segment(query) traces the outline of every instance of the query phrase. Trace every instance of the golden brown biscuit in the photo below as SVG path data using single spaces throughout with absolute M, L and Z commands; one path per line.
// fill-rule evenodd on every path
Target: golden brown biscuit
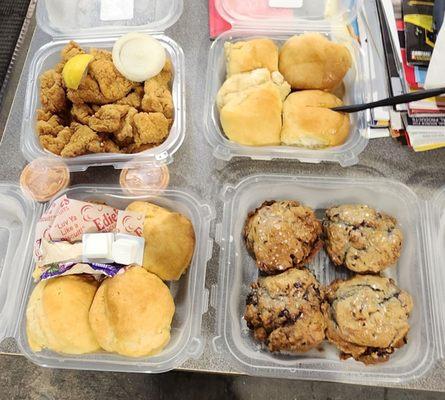
M 223 107 L 220 113 L 221 125 L 226 136 L 232 141 L 242 145 L 253 146 L 272 146 L 280 144 L 280 134 L 282 126 L 282 109 L 283 105 L 279 88 L 270 81 L 261 85 L 249 88 L 241 92 L 238 96 Z
M 300 270 L 293 268 L 276 276 L 262 277 L 251 286 L 251 290 L 246 302 L 247 306 L 244 317 L 249 328 L 254 331 L 254 335 L 257 340 L 265 343 L 270 351 L 280 351 L 305 352 L 319 345 L 325 338 L 326 323 L 321 309 L 322 299 L 321 288 L 313 274 L 307 269 Z
M 327 302 L 323 306 L 327 322 L 327 338 L 340 349 L 342 358 L 347 358 L 351 357 L 366 364 L 372 364 L 387 361 L 396 348 L 401 348 L 406 342 L 406 338 L 410 327 L 408 319 L 413 307 L 413 302 L 410 295 L 396 286 L 393 280 L 387 278 L 370 275 L 361 275 L 345 281 L 339 280 L 335 281 L 327 288 L 326 297 Z
M 167 286 L 155 275 L 140 267 L 131 267 L 126 271 L 104 281 L 99 288 L 92 304 L 89 316 L 91 327 L 100 345 L 107 351 L 131 357 L 139 357 L 157 354 L 169 343 L 171 324 L 175 310 L 174 301 Z
M 283 110 L 283 126 L 281 134 L 281 140 L 283 144 L 311 148 L 322 148 L 342 145 L 348 137 L 350 128 L 350 124 L 349 115 L 331 110 L 329 108 L 343 105 L 342 101 L 332 94 L 316 90 L 309 90 L 292 93 L 288 96 L 284 103 Z
M 249 215 L 244 228 L 244 236 L 248 250 L 255 256 L 257 267 L 263 272 L 270 274 L 280 272 L 295 267 L 301 267 L 307 264 L 322 247 L 321 237 L 322 229 L 321 224 L 317 219 L 313 210 L 294 201 L 271 201 L 264 204 Z
M 298 36 L 294 36 L 287 40 L 281 49 L 279 59 L 279 70 L 291 85 L 293 89 L 315 89 L 331 91 L 335 89 L 342 81 L 352 64 L 352 58 L 348 49 L 343 45 L 332 42 L 322 35 L 318 33 L 308 33 Z
M 326 250 L 333 263 L 338 266 L 342 265 L 357 273 L 378 273 L 396 263 L 400 256 L 402 247 L 403 235 L 397 224 L 396 219 L 365 205 L 344 205 L 337 207 L 333 207 L 326 210 L 326 218 L 323 224 L 324 232 L 326 239 Z
M 195 242 L 195 233 L 191 222 L 181 214 L 172 212 L 168 210 L 150 203 L 138 201 L 130 204 L 127 208 L 128 211 L 133 211 L 145 214 L 143 233 L 145 240 L 145 245 L 143 267 L 149 271 L 155 274 L 164 280 L 178 280 L 189 266 L 194 252 Z
M 220 119 L 222 127 L 227 137 L 231 140 L 242 145 L 257 146 L 278 145 L 280 141 L 279 131 L 282 125 L 282 102 L 290 92 L 290 86 L 279 72 L 270 73 L 268 69 L 263 68 L 252 71 L 233 75 L 224 82 L 217 95 L 217 105 L 220 112 Z
M 271 72 L 278 71 L 278 48 L 274 42 L 269 39 L 261 38 L 247 41 L 241 41 L 233 43 L 227 42 L 225 44 L 225 49 L 227 72 L 227 78 L 235 74 L 251 71 L 260 68 L 266 68 Z
M 267 69 L 263 68 L 261 69 L 257 69 L 250 72 L 236 74 L 227 79 L 223 84 L 217 94 L 217 106 L 220 111 L 224 106 L 233 101 L 237 102 L 243 94 L 243 92 L 249 89 L 260 86 L 263 84 L 271 82 L 276 85 L 280 92 L 281 98 L 283 101 L 289 94 L 291 90 L 290 86 L 279 72 L 270 73 Z
M 40 351 L 46 348 L 58 352 L 69 354 L 83 354 L 98 351 L 100 347 L 90 327 L 88 317 L 90 307 L 97 289 L 98 283 L 93 279 L 89 279 L 79 275 L 64 276 L 48 280 L 40 281 L 34 289 L 29 300 L 26 313 L 27 319 L 26 329 L 29 345 L 33 351 Z

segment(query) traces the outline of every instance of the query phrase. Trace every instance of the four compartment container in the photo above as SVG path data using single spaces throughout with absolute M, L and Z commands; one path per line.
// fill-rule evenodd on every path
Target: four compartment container
M 211 288 L 211 303 L 217 310 L 217 327 L 213 344 L 214 353 L 227 357 L 234 369 L 253 375 L 361 383 L 371 382 L 402 383 L 420 377 L 428 371 L 436 360 L 444 357 L 443 338 L 445 313 L 441 303 L 445 277 L 442 265 L 445 234 L 445 190 L 441 190 L 430 203 L 422 201 L 405 185 L 382 179 L 350 179 L 319 177 L 295 177 L 287 175 L 261 175 L 225 185 L 219 200 L 224 202 L 224 212 L 215 229 L 215 238 L 220 247 L 218 284 Z M 364 203 L 397 217 L 405 236 L 402 255 L 396 266 L 387 271 L 400 287 L 410 292 L 415 302 L 407 345 L 397 351 L 387 363 L 367 367 L 353 360 L 339 361 L 336 349 L 326 343 L 322 350 L 293 356 L 271 354 L 261 349 L 251 336 L 242 317 L 246 295 L 258 272 L 243 243 L 241 232 L 247 213 L 265 200 L 296 199 L 318 210 L 340 203 Z M 138 372 L 163 372 L 177 367 L 190 358 L 198 358 L 202 352 L 201 319 L 208 306 L 208 291 L 205 287 L 206 265 L 212 254 L 211 223 L 214 215 L 210 207 L 190 193 L 179 190 L 129 196 L 116 186 L 75 186 L 64 191 L 68 196 L 82 200 L 100 200 L 122 209 L 133 200 L 147 200 L 185 214 L 193 221 L 197 240 L 193 261 L 186 275 L 170 286 L 177 308 L 172 327 L 172 337 L 168 346 L 156 357 L 134 359 L 103 353 L 69 357 L 49 351 L 33 353 L 28 346 L 25 329 L 25 311 L 33 285 L 31 274 L 33 269 L 32 250 L 35 224 L 48 205 L 33 203 L 23 196 L 18 185 L 0 184 L 0 302 L 0 340 L 6 337 L 15 337 L 22 353 L 37 364 L 50 367 Z M 168 140 L 158 147 L 139 154 L 138 160 L 161 163 L 171 162 L 174 153 L 183 142 L 185 130 L 184 84 L 184 60 L 181 48 L 161 32 L 176 21 L 182 10 L 182 0 L 161 1 L 121 0 L 117 15 L 107 0 L 80 1 L 40 0 L 37 9 L 37 22 L 53 39 L 33 56 L 27 90 L 21 140 L 22 150 L 28 161 L 49 154 L 40 147 L 35 131 L 35 111 L 38 106 L 38 74 L 57 64 L 59 51 L 72 38 L 83 46 L 109 48 L 119 35 L 135 29 L 153 34 L 164 44 L 175 66 L 173 93 L 175 105 L 175 121 Z M 217 0 L 217 6 L 222 15 L 233 23 L 234 29 L 221 35 L 215 42 L 210 52 L 205 103 L 205 134 L 217 158 L 228 160 L 236 156 L 268 160 L 280 158 L 310 162 L 335 161 L 345 166 L 354 164 L 368 142 L 363 132 L 366 125 L 365 113 L 354 119 L 350 137 L 342 147 L 323 150 L 309 150 L 289 147 L 249 148 L 230 143 L 222 133 L 215 105 L 215 96 L 225 77 L 223 46 L 225 42 L 267 36 L 281 43 L 293 34 L 314 31 L 322 32 L 334 40 L 347 40 L 337 21 L 354 19 L 356 11 L 353 1 L 339 0 L 329 22 L 325 18 L 326 1 L 295 1 L 296 8 L 282 7 L 283 1 L 271 0 L 263 10 L 250 7 L 251 1 Z M 346 78 L 348 102 L 362 102 L 366 87 L 361 50 L 349 39 L 348 45 L 354 55 L 354 66 Z M 134 156 L 118 154 L 96 154 L 65 160 L 73 172 L 96 165 L 113 165 L 117 168 Z M 322 250 L 310 266 L 324 285 L 343 275 L 342 271 L 333 267 Z

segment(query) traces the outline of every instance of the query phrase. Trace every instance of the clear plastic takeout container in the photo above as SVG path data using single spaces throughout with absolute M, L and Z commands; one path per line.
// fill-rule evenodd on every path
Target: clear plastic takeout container
M 343 166 L 349 166 L 358 163 L 358 156 L 365 148 L 368 142 L 366 131 L 369 117 L 365 112 L 351 114 L 351 127 L 349 137 L 343 145 L 324 149 L 308 149 L 291 146 L 274 146 L 256 147 L 244 146 L 231 141 L 225 136 L 220 123 L 219 114 L 216 104 L 216 96 L 226 77 L 224 46 L 225 42 L 234 42 L 247 40 L 259 37 L 267 37 L 273 40 L 280 46 L 293 35 L 298 35 L 308 32 L 319 32 L 334 41 L 346 45 L 350 51 L 353 58 L 353 64 L 345 78 L 345 104 L 353 104 L 365 101 L 369 83 L 364 68 L 366 57 L 357 42 L 347 30 L 346 23 L 353 21 L 361 4 L 361 0 L 342 0 L 333 2 L 329 0 L 298 0 L 294 1 L 280 0 L 265 0 L 261 2 L 250 0 L 243 1 L 231 0 L 216 0 L 217 9 L 224 18 L 232 24 L 232 29 L 220 35 L 215 41 L 210 49 L 206 81 L 203 130 L 215 157 L 227 161 L 235 157 L 243 157 L 262 160 L 285 159 L 298 160 L 303 162 L 318 163 L 324 161 L 338 162 Z
M 205 286 L 206 265 L 212 254 L 212 241 L 209 233 L 214 214 L 213 210 L 192 194 L 182 190 L 166 190 L 162 192 L 143 192 L 139 195 L 127 195 L 118 186 L 74 186 L 61 193 L 78 200 L 104 202 L 112 206 L 122 209 L 135 200 L 149 201 L 156 204 L 181 213 L 190 219 L 194 227 L 196 238 L 196 246 L 190 267 L 179 281 L 167 283 L 173 296 L 176 308 L 171 331 L 171 340 L 162 352 L 152 357 L 130 358 L 111 353 L 101 352 L 78 356 L 56 353 L 49 350 L 34 352 L 30 349 L 26 334 L 26 309 L 29 298 L 35 285 L 31 276 L 35 265 L 32 258 L 35 225 L 42 213 L 50 206 L 31 202 L 23 196 L 18 186 L 11 184 L 0 184 L 0 249 L 3 256 L 0 260 L 0 341 L 11 336 L 16 340 L 21 352 L 33 362 L 45 367 L 91 370 L 156 373 L 164 372 L 178 367 L 190 358 L 199 358 L 204 348 L 204 342 L 201 332 L 202 317 L 208 307 L 208 291 Z
M 443 270 L 443 245 L 445 238 L 445 190 L 433 201 L 428 202 L 422 201 L 405 185 L 385 179 L 354 179 L 327 177 L 296 177 L 288 175 L 260 175 L 248 177 L 237 183 L 228 183 L 221 192 L 221 199 L 224 203 L 224 212 L 221 222 L 216 225 L 215 239 L 220 246 L 220 267 L 218 283 L 211 291 L 211 303 L 217 310 L 217 335 L 213 340 L 214 351 L 229 358 L 231 364 L 242 371 L 251 375 L 285 378 L 322 380 L 355 383 L 403 383 L 424 375 L 433 365 L 436 360 L 444 358 L 443 347 L 444 322 L 443 293 L 445 274 Z M 254 339 L 243 318 L 246 298 L 251 284 L 258 278 L 258 271 L 253 259 L 247 250 L 242 235 L 243 227 L 248 213 L 261 205 L 265 200 L 293 199 L 315 209 L 319 218 L 323 217 L 325 208 L 339 204 L 358 203 L 366 204 L 396 217 L 404 235 L 402 254 L 396 265 L 386 270 L 384 274 L 394 279 L 399 286 L 409 292 L 414 300 L 414 308 L 410 320 L 411 329 L 408 335 L 408 343 L 393 354 L 388 362 L 369 366 L 353 360 L 340 360 L 338 350 L 325 340 L 321 349 L 294 355 L 271 353 L 265 350 Z M 328 284 L 335 279 L 349 276 L 345 269 L 333 267 L 323 249 L 309 266 L 322 284 Z M 442 233 L 437 241 L 437 229 Z
M 433 311 L 436 317 L 437 321 L 434 325 L 436 332 L 438 352 L 440 360 L 445 358 L 445 307 L 443 306 L 445 289 L 445 267 L 444 263 L 445 257 L 445 187 L 442 187 L 433 198 L 428 210 L 428 220 L 432 222 L 432 226 L 428 233 L 430 238 L 428 245 L 430 265 L 432 266 L 436 265 L 436 268 L 431 268 L 431 273 L 434 274 L 431 280 L 434 290 L 438 295 L 432 302 Z
M 116 40 L 122 35 L 131 31 L 136 31 L 150 34 L 161 42 L 172 62 L 174 70 L 172 93 L 174 105 L 174 121 L 168 137 L 161 145 L 137 154 L 125 154 L 111 153 L 89 154 L 73 158 L 62 158 L 71 171 L 82 171 L 91 166 L 113 165 L 116 169 L 121 169 L 124 163 L 130 161 L 137 156 L 138 160 L 158 164 L 168 164 L 172 162 L 174 153 L 179 149 L 185 137 L 185 65 L 183 51 L 177 43 L 163 33 L 165 29 L 174 24 L 180 17 L 183 7 L 183 0 L 122 0 L 118 2 L 114 0 L 83 0 L 79 1 L 63 0 L 38 0 L 36 15 L 38 26 L 51 36 L 52 40 L 43 46 L 34 54 L 31 62 L 27 86 L 21 136 L 21 149 L 28 162 L 39 157 L 51 157 L 61 159 L 61 157 L 53 154 L 46 150 L 40 145 L 36 131 L 36 111 L 40 106 L 39 76 L 45 71 L 55 67 L 60 60 L 60 51 L 70 40 L 74 40 L 87 49 L 94 47 L 111 50 Z

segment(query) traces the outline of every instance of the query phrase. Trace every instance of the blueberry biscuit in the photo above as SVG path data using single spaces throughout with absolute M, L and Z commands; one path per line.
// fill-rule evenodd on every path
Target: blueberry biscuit
M 294 267 L 300 268 L 307 264 L 322 246 L 321 238 L 322 230 L 321 224 L 317 219 L 313 210 L 294 201 L 271 201 L 265 203 L 249 215 L 244 228 L 244 236 L 248 250 L 252 253 L 260 270 L 268 274 L 278 273 Z
M 402 232 L 397 226 L 397 219 L 364 205 L 344 205 L 337 207 L 332 207 L 326 211 L 326 218 L 323 225 L 327 253 L 334 264 L 338 266 L 344 266 L 357 273 L 365 274 L 370 273 L 378 273 L 396 262 L 400 256 L 403 238 Z
M 247 298 L 244 317 L 249 328 L 253 331 L 255 339 L 265 344 L 270 351 L 305 352 L 319 345 L 324 340 L 326 325 L 321 306 L 323 295 L 319 284 L 314 276 L 309 270 L 292 268 L 276 276 L 261 277 L 251 285 L 251 291 Z
M 335 280 L 326 290 L 325 301 L 323 305 L 323 310 L 327 323 L 327 329 L 326 334 L 329 341 L 337 346 L 343 359 L 351 357 L 366 364 L 372 364 L 387 361 L 392 353 L 406 343 L 406 338 L 410 327 L 408 319 L 413 307 L 413 302 L 410 295 L 396 286 L 393 280 L 372 275 L 358 275 L 348 280 Z

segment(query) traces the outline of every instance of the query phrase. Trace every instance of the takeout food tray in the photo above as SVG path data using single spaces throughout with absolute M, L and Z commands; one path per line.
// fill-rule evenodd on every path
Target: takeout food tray
M 327 4 L 326 0 L 304 1 L 300 7 L 292 8 L 284 7 L 275 9 L 258 5 L 254 1 L 238 2 L 231 0 L 216 0 L 216 5 L 221 15 L 232 24 L 232 29 L 220 35 L 214 42 L 209 53 L 203 117 L 203 132 L 216 158 L 227 161 L 235 157 L 249 158 L 255 160 L 289 159 L 303 162 L 318 163 L 324 161 L 337 162 L 346 167 L 357 163 L 359 154 L 364 150 L 368 142 L 366 131 L 369 117 L 365 112 L 350 114 L 351 122 L 350 134 L 344 145 L 322 149 L 310 149 L 292 146 L 269 146 L 257 147 L 241 145 L 231 141 L 224 135 L 219 119 L 219 113 L 216 104 L 217 94 L 226 77 L 224 46 L 225 42 L 237 42 L 262 37 L 271 38 L 279 47 L 292 36 L 310 32 L 319 32 L 331 40 L 345 45 L 351 52 L 353 63 L 344 80 L 345 88 L 344 104 L 364 103 L 367 99 L 369 78 L 363 64 L 368 63 L 367 56 L 345 28 L 345 24 L 352 21 L 356 15 L 361 2 L 340 1 L 337 9 L 327 18 L 324 11 Z M 275 14 L 270 14 L 270 10 L 275 10 Z
M 308 362 L 299 357 L 283 366 L 280 359 L 274 362 L 274 368 L 258 364 L 254 360 L 249 367 L 241 365 L 231 349 L 227 348 L 223 330 L 226 304 L 245 300 L 222 293 L 226 280 L 230 278 L 227 273 L 234 269 L 227 251 L 230 242 L 233 247 L 239 238 L 228 236 L 223 228 L 232 220 L 228 211 L 238 208 L 232 199 L 236 191 L 252 180 L 261 181 L 262 177 L 248 178 L 242 181 L 232 180 L 221 182 L 225 187 L 219 200 L 227 202 L 224 219 L 220 216 L 215 235 L 221 245 L 220 282 L 211 288 L 211 303 L 218 311 L 218 323 L 213 348 L 207 357 L 223 357 L 227 359 L 228 370 L 262 376 L 287 377 L 298 379 L 312 379 L 370 384 L 370 382 L 391 383 L 404 383 L 429 371 L 434 361 L 444 357 L 443 337 L 445 312 L 442 304 L 443 300 L 444 278 L 442 249 L 436 243 L 444 243 L 443 220 L 445 205 L 445 190 L 441 190 L 432 201 L 424 202 L 403 185 L 385 180 L 294 177 L 286 175 L 284 181 L 290 186 L 285 195 L 312 205 L 321 198 L 328 199 L 320 188 L 329 192 L 341 194 L 344 184 L 350 188 L 357 184 L 362 191 L 366 189 L 370 194 L 368 204 L 374 204 L 374 196 L 378 194 L 378 203 L 388 194 L 393 200 L 398 197 L 393 192 L 402 191 L 401 198 L 405 195 L 408 203 L 412 200 L 417 204 L 412 210 L 414 216 L 409 218 L 418 225 L 408 228 L 415 231 L 422 245 L 414 244 L 422 253 L 415 258 L 420 261 L 419 270 L 414 277 L 405 276 L 399 284 L 409 291 L 411 286 L 404 287 L 406 282 L 417 287 L 415 292 L 425 294 L 422 306 L 427 308 L 422 320 L 430 321 L 427 325 L 420 328 L 425 334 L 422 345 L 427 351 L 425 358 L 413 374 L 392 374 L 385 378 L 374 379 L 374 375 L 367 373 L 368 369 L 350 360 L 341 365 L 338 359 L 323 359 L 326 353 L 318 354 L 317 369 L 308 369 Z M 31 252 L 27 253 L 24 248 L 31 245 L 36 221 L 46 207 L 26 200 L 15 185 L 3 183 L 0 187 L 0 250 L 2 255 L 0 267 L 0 340 L 6 337 L 14 338 L 19 344 L 20 351 L 28 356 L 33 362 L 50 367 L 144 372 L 158 372 L 178 366 L 191 355 L 198 357 L 200 353 L 193 350 L 203 345 L 201 336 L 194 340 L 189 351 L 185 351 L 183 359 L 166 360 L 162 367 L 147 362 L 109 355 L 98 360 L 95 355 L 74 357 L 69 359 L 53 354 L 45 353 L 41 358 L 29 351 L 23 329 L 23 314 L 32 285 L 30 276 L 32 269 Z M 207 291 L 203 290 L 202 297 L 196 297 L 202 306 L 196 309 L 206 310 Z M 226 322 L 242 324 L 241 315 L 234 313 Z M 129 197 L 107 193 L 102 195 L 120 202 Z M 317 199 L 310 200 L 307 192 L 300 190 L 311 185 L 311 193 L 317 193 Z M 275 177 L 265 176 L 264 184 L 279 180 L 282 175 Z M 250 262 L 245 269 L 251 278 L 255 276 Z M 103 186 L 98 188 L 87 186 L 89 192 L 99 194 Z M 82 199 L 83 186 L 74 188 Z M 209 243 L 207 254 L 200 259 L 207 259 L 211 254 L 211 247 Z M 224 302 L 219 304 L 220 295 L 224 295 Z M 276 197 L 270 189 L 268 198 Z M 199 280 L 197 291 L 201 290 L 199 285 L 205 285 Z M 78 30 L 79 38 L 86 33 Z M 331 372 L 340 365 L 342 370 Z M 413 342 L 408 343 L 410 354 Z M 382 367 L 390 368 L 391 361 Z M 421 281 L 414 281 L 418 276 L 422 276 Z M 323 185 L 311 183 L 313 179 L 315 183 L 322 181 Z M 242 225 L 244 216 L 237 223 Z M 246 255 L 234 253 L 236 257 Z M 259 194 L 257 189 L 252 196 Z M 327 273 L 325 279 L 331 278 Z M 406 346 L 402 351 L 408 351 Z
M 171 0 L 167 1 L 155 0 L 146 1 L 140 0 L 132 0 L 134 15 L 128 15 L 128 19 L 122 20 L 122 14 L 114 12 L 114 19 L 109 20 L 109 12 L 102 10 L 108 2 L 99 0 L 74 3 L 66 1 L 57 5 L 53 12 L 54 0 L 38 0 L 36 17 L 38 26 L 51 36 L 51 41 L 42 46 L 32 57 L 30 65 L 25 98 L 25 107 L 21 130 L 21 149 L 24 156 L 29 162 L 40 157 L 50 157 L 63 160 L 71 171 L 83 171 L 92 166 L 111 165 L 118 169 L 122 169 L 125 163 L 137 158 L 139 162 L 149 162 L 155 165 L 168 164 L 173 161 L 173 156 L 182 144 L 185 137 L 186 118 L 185 105 L 185 66 L 183 50 L 175 41 L 162 33 L 167 28 L 176 22 L 182 12 L 183 4 L 182 0 Z M 84 49 L 99 48 L 111 50 L 115 41 L 122 35 L 130 31 L 139 31 L 150 34 L 164 45 L 167 56 L 172 60 L 173 70 L 172 94 L 174 105 L 174 121 L 167 139 L 160 145 L 140 153 L 132 154 L 107 153 L 89 154 L 72 158 L 63 158 L 43 149 L 39 142 L 36 130 L 36 111 L 40 106 L 39 76 L 45 71 L 55 67 L 60 60 L 60 51 L 71 40 L 78 42 Z
M 0 244 L 5 255 L 1 268 L 0 283 L 0 340 L 9 337 L 14 337 L 22 353 L 38 365 L 56 368 L 68 368 L 72 369 L 156 373 L 164 372 L 178 367 L 191 358 L 198 358 L 202 353 L 204 346 L 201 330 L 202 317 L 208 306 L 208 291 L 205 286 L 206 265 L 212 254 L 212 241 L 209 235 L 211 222 L 215 215 L 210 206 L 201 202 L 194 194 L 179 190 L 169 190 L 150 193 L 145 191 L 139 195 L 127 195 L 118 186 L 74 186 L 61 193 L 78 200 L 104 202 L 111 206 L 122 209 L 134 200 L 147 201 L 183 214 L 192 222 L 196 237 L 196 245 L 190 268 L 179 281 L 167 283 L 176 304 L 176 311 L 172 323 L 171 340 L 162 352 L 152 357 L 132 358 L 101 352 L 78 356 L 57 353 L 47 350 L 35 353 L 30 349 L 26 334 L 26 309 L 29 298 L 35 285 L 32 278 L 32 273 L 35 264 L 32 257 L 35 225 L 41 214 L 46 211 L 52 202 L 43 205 L 31 202 L 23 196 L 18 186 L 4 183 L 0 185 Z
M 132 359 L 112 354 L 98 353 L 79 356 L 62 355 L 46 350 L 39 353 L 32 352 L 28 344 L 25 329 L 25 313 L 28 300 L 34 284 L 31 275 L 33 268 L 32 251 L 35 223 L 51 203 L 44 205 L 32 202 L 23 196 L 18 186 L 0 183 L 0 245 L 4 255 L 0 278 L 0 338 L 13 337 L 17 342 L 21 352 L 36 364 L 57 368 L 155 373 L 169 370 L 180 366 L 188 359 L 201 357 L 204 346 L 201 330 L 201 318 L 207 311 L 209 301 L 217 313 L 217 327 L 211 347 L 215 357 L 223 357 L 233 369 L 250 375 L 363 383 L 370 380 L 381 383 L 404 383 L 422 376 L 431 369 L 434 361 L 443 358 L 443 335 L 444 329 L 442 299 L 444 276 L 441 259 L 443 250 L 434 244 L 434 238 L 445 239 L 445 190 L 441 190 L 432 201 L 422 201 L 405 185 L 385 179 L 354 179 L 327 177 L 297 177 L 289 175 L 261 175 L 230 181 L 224 185 L 219 199 L 224 205 L 224 210 L 213 230 L 211 224 L 214 214 L 211 208 L 188 191 L 178 190 L 128 195 L 116 186 L 74 186 L 61 193 L 78 200 L 97 200 L 122 209 L 133 200 L 149 201 L 182 213 L 192 220 L 196 234 L 196 248 L 190 269 L 180 281 L 170 285 L 177 308 L 172 327 L 172 339 L 166 349 L 155 357 Z M 335 348 L 325 342 L 322 350 L 296 355 L 279 355 L 266 352 L 253 340 L 242 317 L 249 285 L 259 275 L 253 260 L 248 254 L 241 233 L 248 212 L 265 200 L 294 199 L 315 209 L 320 217 L 324 209 L 335 204 L 356 203 L 367 204 L 396 217 L 405 236 L 401 259 L 384 274 L 393 278 L 401 288 L 407 290 L 414 298 L 414 309 L 410 318 L 411 330 L 408 336 L 408 344 L 394 353 L 386 363 L 370 366 L 351 360 L 341 361 Z M 348 276 L 343 270 L 333 268 L 323 250 L 310 265 L 322 284 L 328 284 L 335 278 Z M 220 246 L 218 284 L 208 290 L 205 286 L 206 265 L 212 255 L 212 235 Z
M 224 213 L 216 226 L 215 239 L 220 247 L 218 284 L 211 288 L 211 304 L 217 311 L 217 331 L 213 343 L 214 351 L 224 357 L 238 369 L 250 375 L 297 379 L 311 379 L 357 383 L 373 382 L 386 383 L 402 383 L 422 376 L 430 369 L 435 361 L 443 358 L 443 287 L 444 277 L 442 255 L 445 230 L 445 200 L 444 189 L 430 202 L 421 201 L 406 185 L 385 179 L 353 179 L 315 176 L 269 175 L 256 175 L 224 184 L 219 200 L 224 203 Z M 401 257 L 395 266 L 385 271 L 384 275 L 393 278 L 398 286 L 411 294 L 414 300 L 414 308 L 410 320 L 411 329 L 408 335 L 408 343 L 393 354 L 387 362 L 368 366 L 353 360 L 340 360 L 338 351 L 326 341 L 321 349 L 295 355 L 271 353 L 263 349 L 254 339 L 243 318 L 246 298 L 251 284 L 258 276 L 258 270 L 253 259 L 248 253 L 242 235 L 244 223 L 249 212 L 267 201 L 284 199 L 297 201 L 314 209 L 320 219 L 327 207 L 343 204 L 365 204 L 396 217 L 404 235 Z M 323 249 L 315 258 L 309 266 L 322 284 L 329 284 L 335 279 L 349 276 L 345 269 L 333 266 Z

